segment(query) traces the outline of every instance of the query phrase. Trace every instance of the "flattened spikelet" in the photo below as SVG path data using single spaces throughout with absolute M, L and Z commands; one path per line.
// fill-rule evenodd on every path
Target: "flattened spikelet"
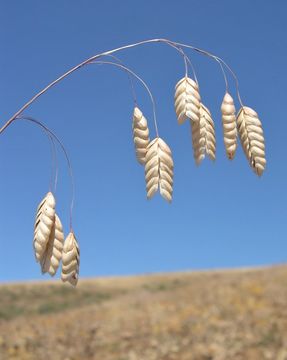
M 193 122 L 199 122 L 200 114 L 200 96 L 199 92 L 198 85 L 194 80 L 188 77 L 184 77 L 176 84 L 175 89 L 175 109 L 179 125 L 182 124 L 185 120 L 189 119 Z
M 206 154 L 211 160 L 215 160 L 216 156 L 216 143 L 214 122 L 213 122 L 210 111 L 201 103 L 200 110 L 200 118 L 199 122 L 195 123 L 191 123 L 192 137 L 192 141 L 194 153 L 194 158 L 198 166 L 205 157 Z
M 258 176 L 261 176 L 264 170 L 266 165 L 265 152 L 265 146 L 264 135 L 261 122 L 258 117 L 257 113 L 252 109 L 248 107 L 244 106 L 240 110 L 237 116 L 237 120 L 238 130 L 239 135 L 243 149 L 251 167 Z
M 78 244 L 74 235 L 71 231 L 67 237 L 64 243 L 63 251 L 62 256 L 62 272 L 61 277 L 63 282 L 69 282 L 71 285 L 76 286 L 78 281 L 79 268 L 80 258 L 80 253 Z
M 147 153 L 146 157 L 145 174 L 147 197 L 148 199 L 152 198 L 155 193 L 159 188 L 161 196 L 169 202 L 173 201 L 172 200 L 173 186 L 173 163 L 172 154 L 169 146 L 159 137 L 150 142 Z
M 44 254 L 41 260 L 42 273 L 50 272 L 48 273 L 53 277 L 57 271 L 60 262 L 62 258 L 63 245 L 64 241 L 64 235 L 62 225 L 59 217 L 55 213 L 55 222 L 51 232 L 49 240 Z
M 55 220 L 55 199 L 52 193 L 48 192 L 37 208 L 37 213 L 34 228 L 34 238 L 33 245 L 37 262 L 41 260 L 46 249 Z
M 133 138 L 135 146 L 136 154 L 137 159 L 140 164 L 144 164 L 148 145 L 150 140 L 149 137 L 149 131 L 146 119 L 141 111 L 138 107 L 134 107 L 133 120 Z
M 237 146 L 237 132 L 236 121 L 235 108 L 233 99 L 229 93 L 225 93 L 221 107 L 222 117 L 222 121 L 224 137 L 224 141 L 227 157 L 231 160 L 234 158 Z

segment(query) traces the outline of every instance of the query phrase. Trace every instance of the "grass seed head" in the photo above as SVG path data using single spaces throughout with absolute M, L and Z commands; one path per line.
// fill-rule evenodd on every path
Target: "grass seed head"
M 225 148 L 227 156 L 231 161 L 234 158 L 237 146 L 237 131 L 236 122 L 235 107 L 233 99 L 229 93 L 225 93 L 221 107 L 222 117 L 222 122 Z
M 251 167 L 258 176 L 261 176 L 265 169 L 266 164 L 265 151 L 265 143 L 263 130 L 261 122 L 259 119 L 258 115 L 252 108 L 244 106 L 240 110 L 237 116 L 237 120 L 238 132 L 243 149 Z
M 62 256 L 62 272 L 61 277 L 63 282 L 69 282 L 71 285 L 76 286 L 78 281 L 79 269 L 80 259 L 80 255 L 79 246 L 73 232 L 70 232 L 67 237 L 64 243 L 63 251 Z
M 173 186 L 173 163 L 172 154 L 169 146 L 159 137 L 150 142 L 147 153 L 146 157 L 145 174 L 147 197 L 148 199 L 152 198 L 159 188 L 161 196 L 169 202 L 173 201 L 172 200 Z
M 55 220 L 55 208 L 56 202 L 54 197 L 52 193 L 48 192 L 47 194 L 38 206 L 34 228 L 34 238 L 33 245 L 37 262 L 41 261 L 42 258 L 46 249 L 47 244 L 49 240 L 51 232 L 53 228 Z
M 192 138 L 192 142 L 194 154 L 194 158 L 197 165 L 199 165 L 205 157 L 207 155 L 210 159 L 214 161 L 216 157 L 216 148 L 215 127 L 209 109 L 201 103 L 200 108 L 200 120 L 197 122 L 190 122 L 191 126 Z
M 192 79 L 188 77 L 184 77 L 176 84 L 175 89 L 175 95 L 174 99 L 175 103 L 175 110 L 179 124 L 183 124 L 188 118 L 193 122 L 198 122 L 200 117 L 200 103 L 201 99 L 200 96 L 197 82 Z
M 60 262 L 62 258 L 63 245 L 64 241 L 64 237 L 63 228 L 60 220 L 57 214 L 55 214 L 55 222 L 53 227 L 51 231 L 50 237 L 43 256 L 41 262 L 42 273 L 48 272 L 53 277 L 56 273 Z
M 149 131 L 146 119 L 141 111 L 138 107 L 135 107 L 134 110 L 133 117 L 133 121 L 132 125 L 133 129 L 133 138 L 136 152 L 136 156 L 139 163 L 143 165 L 144 163 L 145 165 L 145 159 L 148 145 L 150 140 L 149 137 Z

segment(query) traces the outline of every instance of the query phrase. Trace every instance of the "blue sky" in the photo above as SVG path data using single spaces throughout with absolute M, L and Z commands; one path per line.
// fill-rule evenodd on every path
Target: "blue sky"
M 286 1 L 192 1 L 74 1 L 12 1 L 0 3 L 0 97 L 1 101 L 0 116 L 2 124 L 38 91 L 68 69 L 91 55 L 127 44 L 150 38 L 163 37 L 204 48 L 224 58 L 238 74 L 243 103 L 257 110 L 264 126 L 268 165 L 263 177 L 259 179 L 253 174 L 240 147 L 233 162 L 228 161 L 224 152 L 220 114 L 220 106 L 225 89 L 220 69 L 215 62 L 191 51 L 187 52 L 195 65 L 203 100 L 212 112 L 216 124 L 217 138 L 217 159 L 215 165 L 206 159 L 198 169 L 193 160 L 188 123 L 178 127 L 173 107 L 174 85 L 184 74 L 183 61 L 176 51 L 162 44 L 149 44 L 116 54 L 149 84 L 155 98 L 160 135 L 172 148 L 175 165 L 174 201 L 171 206 L 157 195 L 151 202 L 146 200 L 143 168 L 136 162 L 131 135 L 131 118 L 133 103 L 128 81 L 125 72 L 109 66 L 89 66 L 72 75 L 42 97 L 24 113 L 46 123 L 63 140 L 71 159 L 75 175 L 76 193 L 74 228 L 81 247 L 81 277 L 274 264 L 286 262 L 287 256 L 286 194 L 287 168 L 285 159 L 287 123 L 285 118 L 287 53 L 285 16 L 287 8 Z M 33 223 L 37 204 L 48 190 L 51 164 L 49 143 L 41 130 L 30 124 L 16 122 L 0 136 L 0 172 L 1 176 L 0 197 L 0 281 L 35 279 L 43 278 L 32 251 Z M 70 183 L 64 158 L 60 155 L 59 183 L 57 193 L 57 208 L 67 233 L 69 219 Z M 139 83 L 136 83 L 137 98 L 141 108 L 149 120 L 153 137 L 152 110 L 148 96 Z M 233 95 L 235 85 L 230 77 Z

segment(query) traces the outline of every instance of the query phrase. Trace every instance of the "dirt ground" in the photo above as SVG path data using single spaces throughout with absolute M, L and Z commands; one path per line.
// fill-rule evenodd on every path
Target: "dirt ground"
M 229 359 L 236 360 L 287 360 L 287 266 L 278 266 L 270 268 L 170 274 L 85 280 L 80 281 L 78 287 L 74 289 L 59 281 L 53 282 L 31 283 L 0 286 L 0 359 L 39 360 L 221 360 Z

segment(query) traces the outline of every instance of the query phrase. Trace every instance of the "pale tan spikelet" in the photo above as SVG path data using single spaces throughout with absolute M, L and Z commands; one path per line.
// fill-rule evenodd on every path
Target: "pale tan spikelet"
M 180 124 L 184 123 L 185 120 L 189 119 L 193 122 L 199 122 L 200 114 L 200 103 L 201 99 L 200 96 L 197 82 L 190 78 L 186 76 L 179 81 L 178 82 L 175 87 L 175 98 L 174 96 L 175 104 L 175 110 L 177 117 L 179 125 Z
M 62 258 L 63 245 L 64 241 L 64 237 L 63 228 L 59 217 L 55 213 L 55 222 L 51 232 L 49 240 L 44 254 L 41 260 L 42 273 L 50 272 L 48 273 L 53 277 L 57 271 L 60 262 Z
M 221 107 L 222 117 L 222 121 L 224 137 L 224 141 L 227 157 L 231 160 L 234 158 L 237 146 L 237 131 L 236 122 L 235 107 L 233 99 L 230 94 L 226 91 Z
M 71 285 L 76 286 L 78 281 L 79 268 L 80 260 L 80 253 L 78 244 L 73 232 L 70 232 L 65 240 L 62 255 L 62 271 L 61 278 L 63 282 L 69 282 Z
M 145 175 L 147 196 L 148 199 L 152 198 L 155 193 L 159 188 L 161 196 L 169 202 L 173 201 L 172 200 L 173 186 L 173 162 L 172 155 L 171 151 L 169 147 L 161 138 L 157 137 L 149 144 L 146 157 L 145 171 Z
M 136 154 L 137 159 L 140 164 L 144 164 L 148 145 L 150 140 L 149 137 L 149 131 L 146 119 L 141 111 L 138 107 L 134 107 L 133 118 L 133 138 L 135 146 Z
M 38 263 L 41 260 L 45 251 L 55 220 L 55 206 L 56 204 L 55 199 L 52 193 L 48 192 L 37 208 L 37 213 L 34 228 L 34 239 L 33 243 L 36 259 Z
M 192 142 L 194 153 L 194 158 L 198 166 L 207 155 L 210 159 L 214 161 L 216 157 L 216 143 L 214 122 L 213 121 L 209 109 L 201 103 L 200 110 L 200 119 L 198 123 L 191 122 L 192 138 Z
M 263 130 L 261 122 L 258 117 L 258 114 L 252 109 L 248 107 L 243 106 L 240 110 L 237 116 L 237 121 L 238 131 L 242 146 L 250 165 L 258 176 L 261 176 L 264 170 L 266 165 L 265 150 L 265 143 Z

